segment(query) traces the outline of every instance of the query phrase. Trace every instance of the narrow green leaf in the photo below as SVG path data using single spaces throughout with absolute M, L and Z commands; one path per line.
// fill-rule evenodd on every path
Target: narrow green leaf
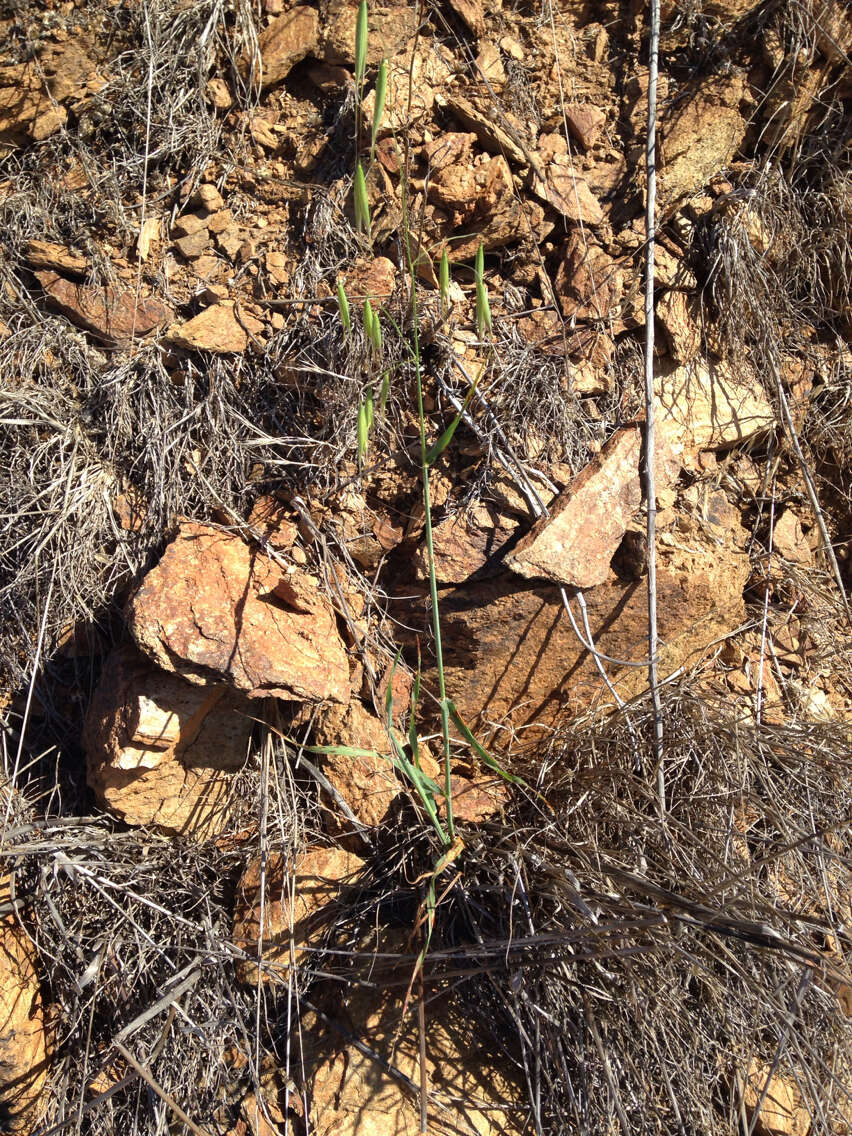
M 388 66 L 387 59 L 382 59 L 376 80 L 371 137 L 371 164 L 373 160 L 378 132 L 381 126 L 385 103 L 388 79 Z
M 476 253 L 474 269 L 475 277 L 476 282 L 482 283 L 484 275 L 484 248 L 481 240 Z
M 432 466 L 450 443 L 464 415 L 467 411 L 477 388 L 478 379 L 471 387 L 466 396 L 461 408 L 452 421 L 428 451 L 425 458 L 427 466 Z
M 447 707 L 452 721 L 483 763 L 508 782 L 522 786 L 527 788 L 527 783 L 521 778 L 507 772 L 487 750 L 480 743 L 461 717 L 455 705 L 451 700 L 447 700 Z
M 359 466 L 363 462 L 368 450 L 368 444 L 369 428 L 366 403 L 362 400 L 358 407 L 357 430 L 357 445 Z
M 365 176 L 360 160 L 356 166 L 354 181 L 354 212 L 356 229 L 363 232 L 369 236 L 371 226 L 369 206 Z
M 383 375 L 380 391 L 379 404 L 379 411 L 380 417 L 384 415 L 390 388 L 390 370 L 386 370 Z
M 489 332 L 492 328 L 492 318 L 488 296 L 484 283 L 477 278 L 476 285 L 476 316 L 477 332 L 481 339 L 487 329 Z
M 357 15 L 356 26 L 355 51 L 355 78 L 359 101 L 361 96 L 361 92 L 366 66 L 366 61 L 368 34 L 368 7 L 367 0 L 361 0 Z
M 345 292 L 342 281 L 338 279 L 337 284 L 337 294 L 340 316 L 345 332 L 349 333 L 351 329 L 351 318 L 349 304 Z
M 371 384 L 367 389 L 365 398 L 365 402 L 368 436 L 372 429 L 374 422 L 374 405 L 373 388 Z
M 372 345 L 374 341 L 373 323 L 375 318 L 369 298 L 364 301 L 363 322 L 365 335 L 369 343 Z

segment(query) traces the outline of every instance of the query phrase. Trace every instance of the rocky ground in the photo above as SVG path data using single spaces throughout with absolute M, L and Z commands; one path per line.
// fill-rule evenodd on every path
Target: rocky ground
M 2 824 L 0 890 L 0 1128 L 15 1133 L 398 1136 L 411 1133 L 731 1133 L 801 1136 L 850 1132 L 852 624 L 852 177 L 849 144 L 852 20 L 842 0 L 662 0 L 654 317 L 656 565 L 663 736 L 660 764 L 648 680 L 647 426 L 643 393 L 648 12 L 633 2 L 369 4 L 362 82 L 353 3 L 274 0 L 34 0 L 0 4 L 0 366 Z M 430 521 L 425 508 L 420 424 L 430 447 L 458 415 L 458 430 L 429 464 Z

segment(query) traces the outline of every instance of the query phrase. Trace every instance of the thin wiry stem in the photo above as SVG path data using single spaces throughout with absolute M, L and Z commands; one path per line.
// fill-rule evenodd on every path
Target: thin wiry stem
M 660 17 L 659 0 L 650 0 L 649 72 L 648 77 L 648 123 L 646 144 L 647 197 L 646 206 L 645 352 L 645 481 L 647 500 L 648 590 L 649 684 L 654 711 L 654 736 L 660 818 L 666 820 L 663 719 L 658 682 L 658 644 L 656 553 L 656 492 L 654 463 L 655 451 L 654 352 L 654 283 L 656 184 L 656 112 Z

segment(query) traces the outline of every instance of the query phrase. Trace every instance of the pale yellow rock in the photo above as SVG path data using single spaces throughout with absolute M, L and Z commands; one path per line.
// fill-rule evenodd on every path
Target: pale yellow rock
M 811 1118 L 796 1080 L 789 1074 L 776 1071 L 770 1075 L 772 1067 L 753 1058 L 750 1063 L 743 1091 L 743 1101 L 747 1115 L 751 1120 L 757 1110 L 754 1128 L 756 1136 L 806 1136 L 810 1128 Z M 758 1105 L 768 1081 L 768 1089 L 758 1111 Z
M 47 1073 L 47 1050 L 41 999 L 33 946 L 24 932 L 11 918 L 0 920 L 0 1073 L 0 1109 L 14 1118 L 4 1131 L 23 1135 L 32 1131 Z
M 588 466 L 583 469 L 551 505 L 549 516 L 542 518 L 506 557 L 506 563 L 512 570 L 529 579 L 545 579 L 571 587 L 588 588 L 604 582 L 610 575 L 610 562 L 641 499 L 639 472 L 641 436 L 637 427 L 628 427 L 617 432 Z
M 744 368 L 735 374 L 731 367 L 720 362 L 697 359 L 678 368 L 662 367 L 655 380 L 655 409 L 658 432 L 671 447 L 672 453 L 684 468 L 697 469 L 697 454 L 704 449 L 715 449 L 742 443 L 775 427 L 775 417 L 770 401 L 754 374 Z
M 359 857 L 340 848 L 313 848 L 302 854 L 291 868 L 282 854 L 270 854 L 263 881 L 260 858 L 250 861 L 238 883 L 234 917 L 234 942 L 250 957 L 238 963 L 237 972 L 240 981 L 252 986 L 257 982 L 258 972 L 256 957 L 260 939 L 263 960 L 262 981 L 287 981 L 290 963 L 310 962 L 313 955 L 307 948 L 321 945 L 324 934 L 334 924 L 336 904 L 364 864 Z M 261 891 L 265 884 L 263 926 L 260 920 Z

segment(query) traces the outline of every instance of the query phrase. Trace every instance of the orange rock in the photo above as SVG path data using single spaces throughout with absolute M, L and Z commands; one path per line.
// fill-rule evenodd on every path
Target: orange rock
M 754 1130 L 757 1136 L 807 1136 L 811 1123 L 810 1113 L 805 1104 L 801 1090 L 793 1076 L 776 1071 L 770 1075 L 771 1067 L 753 1058 L 749 1066 L 743 1094 L 743 1101 L 747 1115 L 754 1120 Z
M 485 744 L 496 725 L 518 730 L 516 742 L 540 740 L 543 730 L 597 704 L 611 705 L 612 698 L 564 610 L 558 587 L 551 584 L 530 584 L 507 577 L 445 589 L 441 601 L 446 686 L 464 718 Z M 708 643 L 740 624 L 744 618 L 743 589 L 749 574 L 748 556 L 737 546 L 735 533 L 727 533 L 721 542 L 698 527 L 686 534 L 663 532 L 671 540 L 658 546 L 657 588 L 661 642 L 660 672 L 663 676 L 702 652 Z M 619 659 L 644 660 L 647 652 L 647 587 L 644 580 L 619 580 L 612 572 L 604 582 L 584 592 L 589 621 L 597 650 Z M 642 668 L 603 663 L 621 696 L 629 698 L 645 688 L 648 673 Z M 423 683 L 435 690 L 434 668 L 425 670 Z M 577 602 L 572 606 L 579 630 L 585 636 Z M 413 615 L 404 607 L 399 615 L 411 622 Z M 498 728 L 497 739 L 510 736 Z
M 360 823 L 371 828 L 381 823 L 402 788 L 390 758 L 392 748 L 384 724 L 356 699 L 346 707 L 330 707 L 321 714 L 315 732 L 315 740 L 319 745 L 348 747 L 375 751 L 378 756 L 355 757 L 344 755 L 326 755 L 322 760 L 323 773 Z M 331 818 L 327 827 L 334 832 L 349 831 L 352 827 L 351 821 L 341 813 L 335 801 L 331 801 Z
M 589 588 L 606 580 L 610 574 L 610 563 L 641 500 L 639 473 L 641 437 L 638 427 L 627 427 L 616 433 L 551 506 L 549 516 L 541 518 L 506 557 L 506 564 L 515 572 L 529 579 L 546 579 L 575 588 Z
M 38 1108 L 47 1074 L 47 1051 L 43 1013 L 33 946 L 23 930 L 10 918 L 4 918 L 0 923 L 0 1109 L 9 1126 L 3 1130 L 24 1135 L 37 1127 Z
M 316 9 L 308 6 L 297 6 L 272 21 L 259 37 L 259 45 L 262 61 L 261 86 L 265 88 L 283 80 L 298 62 L 316 51 L 319 32 L 319 16 Z
M 605 320 L 611 316 L 612 309 L 616 307 L 623 293 L 623 272 L 619 265 L 597 244 L 575 232 L 566 241 L 554 282 L 564 316 L 569 319 Z
M 261 860 L 256 858 L 247 866 L 238 885 L 234 919 L 234 942 L 251 957 L 238 963 L 237 972 L 240 981 L 253 986 L 258 978 L 257 952 L 260 940 L 264 967 L 261 972 L 263 981 L 287 980 L 291 961 L 310 963 L 313 952 L 307 948 L 321 945 L 323 933 L 334 921 L 336 908 L 347 886 L 364 864 L 358 856 L 337 848 L 313 848 L 297 858 L 291 871 L 282 854 L 272 854 L 267 861 L 262 929 L 261 922 Z
M 204 350 L 219 354 L 242 353 L 248 346 L 248 330 L 255 334 L 263 330 L 263 324 L 242 311 L 238 320 L 233 300 L 212 305 L 187 322 L 174 328 L 169 332 L 168 339 L 176 346 L 191 350 Z M 202 249 L 207 246 L 207 236 L 205 232 L 182 239 L 193 240 L 198 236 L 203 236 Z
M 202 687 L 156 669 L 132 647 L 123 647 L 107 659 L 86 720 L 84 740 L 87 756 L 87 781 L 101 803 L 130 824 L 153 824 L 167 831 L 205 838 L 227 826 L 227 801 L 234 775 L 244 765 L 253 723 L 252 709 L 245 699 L 222 685 Z
M 270 696 L 300 700 L 349 701 L 349 672 L 347 658 L 331 606 L 312 579 L 297 570 L 287 574 L 262 553 L 253 550 L 238 536 L 207 526 L 186 522 L 163 554 L 159 564 L 146 576 L 128 606 L 128 624 L 137 643 L 155 663 L 194 682 L 224 681 L 254 697 Z
M 144 336 L 166 325 L 172 317 L 171 310 L 154 297 L 137 296 L 135 291 L 111 284 L 100 288 L 85 286 L 66 279 L 54 271 L 46 270 L 35 273 L 51 305 L 73 322 L 98 339 L 110 345 L 120 345 L 129 341 L 135 336 Z

